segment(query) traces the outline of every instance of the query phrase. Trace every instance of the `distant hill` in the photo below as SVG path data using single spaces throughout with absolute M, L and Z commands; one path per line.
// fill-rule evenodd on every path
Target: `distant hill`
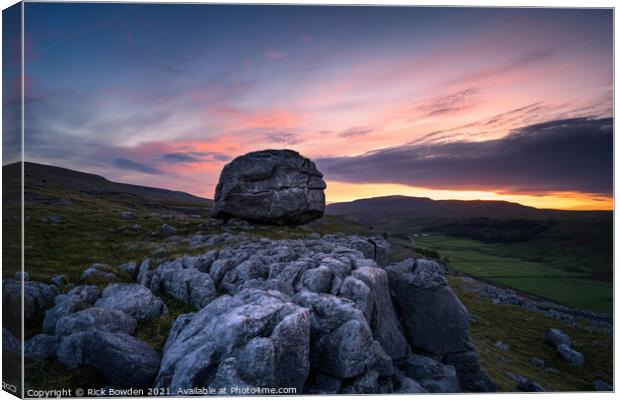
M 339 203 L 329 204 L 326 209 L 326 213 L 330 215 L 341 215 L 351 217 L 361 222 L 370 223 L 376 223 L 382 220 L 391 220 L 404 217 L 419 217 L 430 218 L 434 217 L 447 218 L 463 218 L 486 217 L 491 215 L 514 218 L 527 218 L 536 213 L 537 209 L 510 202 L 500 201 L 489 201 L 433 200 L 429 198 L 400 196 L 384 196 Z
M 565 218 L 570 216 L 597 215 L 609 215 L 610 211 L 572 211 L 540 209 L 506 201 L 497 201 L 475 200 L 470 201 L 460 200 L 433 200 L 429 198 L 400 196 L 385 196 L 338 203 L 329 204 L 326 208 L 326 214 L 345 216 L 366 224 L 396 223 L 405 219 L 426 220 L 435 223 L 439 220 L 447 220 L 471 218 L 529 219 Z
M 95 174 L 81 172 L 65 168 L 29 162 L 25 162 L 25 186 L 26 194 L 43 190 L 51 190 L 73 192 L 94 195 L 103 195 L 126 194 L 136 196 L 143 200 L 151 202 L 176 203 L 185 203 L 189 205 L 203 205 L 212 204 L 211 200 L 192 195 L 185 192 L 114 182 Z M 15 163 L 3 166 L 4 188 L 13 191 L 19 187 L 20 163 Z

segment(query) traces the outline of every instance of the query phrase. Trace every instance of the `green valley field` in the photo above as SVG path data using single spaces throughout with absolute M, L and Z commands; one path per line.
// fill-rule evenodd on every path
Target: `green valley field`
M 518 257 L 519 253 L 513 251 L 511 256 L 506 255 L 511 253 L 508 249 L 511 245 L 488 243 L 475 240 L 438 235 L 418 236 L 415 240 L 416 246 L 434 250 L 444 257 L 448 257 L 450 266 L 457 271 L 469 274 L 572 307 L 597 311 L 611 314 L 613 306 L 613 286 L 610 282 L 596 281 L 583 272 L 569 271 L 541 262 L 531 261 Z

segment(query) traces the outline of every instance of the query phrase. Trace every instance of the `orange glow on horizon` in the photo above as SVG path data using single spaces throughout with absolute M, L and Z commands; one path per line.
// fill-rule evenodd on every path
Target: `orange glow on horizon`
M 414 187 L 398 184 L 377 184 L 349 183 L 333 181 L 328 181 L 326 192 L 327 203 L 347 202 L 359 199 L 395 195 L 418 197 L 426 197 L 436 200 L 493 200 L 513 202 L 537 208 L 568 210 L 613 210 L 613 198 L 573 192 L 552 193 L 544 195 L 510 194 L 498 193 L 491 190 L 487 191 L 442 190 Z

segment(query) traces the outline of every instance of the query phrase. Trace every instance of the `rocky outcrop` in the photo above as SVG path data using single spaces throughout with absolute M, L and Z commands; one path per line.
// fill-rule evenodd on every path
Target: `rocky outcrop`
M 291 150 L 266 150 L 249 153 L 236 158 L 223 169 L 216 189 L 213 216 L 217 218 L 229 219 L 234 217 L 253 222 L 276 224 L 302 224 L 321 217 L 324 213 L 325 203 L 324 190 L 326 186 L 321 174 L 312 161 Z
M 410 260 L 390 265 L 390 246 L 384 239 L 355 236 L 313 234 L 303 239 L 279 240 L 245 238 L 203 254 L 159 261 L 145 260 L 139 265 L 130 262 L 116 269 L 136 279 L 136 284 L 111 283 L 102 291 L 94 286 L 78 286 L 66 294 L 56 296 L 54 306 L 47 311 L 43 325 L 47 334 L 35 336 L 27 344 L 29 358 L 56 359 L 68 368 L 91 366 L 99 372 L 107 384 L 118 387 L 157 387 L 170 389 L 173 393 L 198 387 L 223 388 L 264 388 L 295 387 L 298 393 L 355 394 L 485 391 L 495 388 L 479 366 L 477 355 L 469 340 L 466 310 L 447 285 L 442 266 L 430 260 Z M 197 312 L 178 316 L 168 334 L 161 356 L 146 343 L 130 335 L 168 310 L 162 300 L 171 298 L 192 306 Z
M 309 339 L 310 325 L 308 311 L 291 302 L 288 297 L 280 293 L 251 289 L 242 291 L 233 297 L 221 296 L 199 312 L 188 321 L 185 316 L 181 325 L 175 324 L 175 336 L 168 340 L 156 383 L 156 387 L 168 387 L 173 389 L 207 386 L 212 387 L 227 387 L 232 384 L 242 387 L 260 386 L 267 387 L 295 387 L 301 391 L 309 370 Z

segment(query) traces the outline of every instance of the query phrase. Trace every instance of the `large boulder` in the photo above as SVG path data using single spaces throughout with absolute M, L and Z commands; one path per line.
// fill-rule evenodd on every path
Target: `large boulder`
M 235 217 L 254 222 L 273 224 L 302 224 L 321 217 L 325 208 L 324 190 L 326 185 L 313 162 L 293 150 L 266 150 L 249 153 L 236 158 L 223 168 L 216 190 L 213 217 L 227 219 Z

